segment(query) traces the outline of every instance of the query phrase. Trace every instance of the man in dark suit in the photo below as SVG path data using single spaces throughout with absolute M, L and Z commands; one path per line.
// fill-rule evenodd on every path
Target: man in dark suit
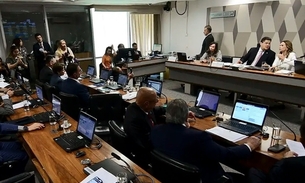
M 204 27 L 204 31 L 203 32 L 206 37 L 205 38 L 203 41 L 201 51 L 199 55 L 198 55 L 200 59 L 202 57 L 204 53 L 208 50 L 211 43 L 212 42 L 214 42 L 214 38 L 211 32 L 212 31 L 212 27 L 209 25 L 207 25 Z
M 50 85 L 55 87 L 58 90 L 56 91 L 60 91 L 61 90 L 61 86 L 63 81 L 64 80 L 60 77 L 65 74 L 64 65 L 65 64 L 59 63 L 55 63 L 52 68 L 53 72 L 53 74 L 50 80 Z
M 304 156 L 298 157 L 298 155 L 294 152 L 290 151 L 286 153 L 285 154 L 282 160 L 278 161 L 271 169 L 268 174 L 266 174 L 261 171 L 257 169 L 250 169 L 248 177 L 248 182 L 251 183 L 290 183 L 288 182 L 295 183 L 303 183 L 305 180 L 305 158 Z M 303 123 L 300 128 L 300 132 L 301 136 L 300 141 L 305 147 L 305 123 Z
M 260 42 L 260 46 L 251 48 L 247 53 L 247 54 L 242 57 L 238 63 L 243 63 L 247 62 L 247 65 L 257 66 L 260 67 L 265 63 L 262 62 L 264 62 L 270 66 L 272 66 L 273 63 L 275 59 L 275 52 L 270 49 L 271 39 L 270 37 L 263 37 Z
M 33 46 L 33 51 L 35 59 L 37 63 L 38 69 L 37 73 L 39 73 L 42 68 L 44 67 L 45 63 L 45 59 L 48 54 L 53 54 L 53 52 L 51 47 L 48 42 L 43 42 L 43 39 L 40 33 L 36 33 L 35 36 L 35 38 L 37 42 Z
M 66 73 L 67 71 L 68 78 L 62 82 L 61 91 L 65 93 L 74 95 L 78 96 L 79 100 L 80 100 L 80 104 L 82 108 L 87 108 L 89 103 L 89 93 L 86 87 L 83 85 L 79 83 L 78 79 L 80 76 L 82 72 L 81 68 L 75 63 L 70 63 L 68 64 Z
M 236 160 L 248 157 L 251 155 L 251 151 L 260 145 L 260 139 L 256 137 L 249 137 L 245 144 L 227 148 L 220 145 L 213 141 L 212 137 L 207 132 L 191 128 L 189 123 L 191 115 L 189 116 L 187 103 L 181 99 L 175 99 L 168 103 L 166 114 L 166 124 L 157 126 L 151 131 L 151 139 L 154 149 L 174 159 L 197 166 L 200 170 L 202 182 L 205 183 L 212 183 L 216 182 L 224 175 L 229 176 L 233 183 L 240 182 L 244 183 L 244 182 L 237 180 L 230 174 L 224 172 L 219 162 L 230 160 Z
M 56 61 L 54 57 L 50 55 L 49 54 L 46 58 L 45 62 L 45 66 L 40 70 L 39 79 L 41 82 L 46 83 L 50 83 L 51 78 L 53 74 L 52 67 L 53 65 Z
M 22 145 L 18 142 L 12 141 L 0 141 L 0 164 L 1 164 L 8 161 L 18 161 L 19 165 L 19 166 L 14 167 L 17 169 L 13 169 L 13 174 L 17 175 L 18 174 L 23 172 L 28 159 L 27 153 L 22 149 Z M 10 134 L 20 132 L 31 131 L 44 128 L 44 124 L 38 123 L 34 123 L 28 126 L 19 126 L 14 124 L 4 123 L 0 123 L 0 133 L 1 135 L 6 134 Z

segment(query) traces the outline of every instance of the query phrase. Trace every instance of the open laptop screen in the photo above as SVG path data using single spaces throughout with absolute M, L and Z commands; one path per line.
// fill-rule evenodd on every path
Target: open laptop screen
M 88 66 L 87 73 L 87 75 L 92 76 L 93 76 L 95 71 L 95 67 L 93 66 Z
M 77 131 L 78 132 L 85 137 L 91 140 L 93 139 L 94 133 L 95 128 L 96 118 L 93 117 L 86 113 L 82 111 L 81 111 L 78 124 Z
M 216 94 L 211 93 L 201 90 L 197 97 L 196 101 L 195 106 L 201 108 L 211 111 L 215 112 L 217 111 L 220 95 L 215 93 Z
M 262 126 L 264 122 L 268 109 L 268 107 L 260 104 L 250 103 L 242 101 L 237 101 L 235 104 L 232 114 L 232 119 L 233 119 L 246 122 L 255 125 Z
M 24 81 L 22 76 L 21 73 L 17 72 L 16 71 L 17 80 L 18 84 L 24 84 Z
M 37 85 L 36 84 L 36 90 L 37 96 L 42 102 L 43 100 L 43 92 L 41 87 Z
M 101 70 L 100 78 L 106 81 L 109 79 L 110 72 L 107 70 L 103 70 L 105 69 Z
M 127 75 L 119 74 L 118 81 L 117 83 L 123 86 L 125 86 L 127 83 L 128 79 Z
M 52 109 L 59 117 L 61 114 L 61 99 L 55 95 L 53 93 L 52 96 Z
M 148 79 L 147 82 L 147 87 L 149 87 L 155 90 L 158 96 L 161 96 L 162 90 L 162 84 L 163 84 L 161 80 L 153 79 Z

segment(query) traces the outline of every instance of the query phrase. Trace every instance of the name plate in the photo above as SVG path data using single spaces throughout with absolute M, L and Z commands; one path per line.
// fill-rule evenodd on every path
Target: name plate
M 173 56 L 169 56 L 168 59 L 168 61 L 173 61 L 173 62 L 177 61 L 177 57 Z
M 217 67 L 221 68 L 224 67 L 224 62 L 221 62 L 213 61 L 211 65 L 213 67 Z

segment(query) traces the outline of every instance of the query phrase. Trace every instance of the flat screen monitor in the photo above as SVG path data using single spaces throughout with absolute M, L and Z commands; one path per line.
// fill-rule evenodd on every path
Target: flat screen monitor
M 162 90 L 163 82 L 160 80 L 152 78 L 148 78 L 147 81 L 147 87 L 149 87 L 155 90 L 158 96 L 161 96 L 162 92 Z
M 154 44 L 153 46 L 153 50 L 152 51 L 162 52 L 162 44 Z

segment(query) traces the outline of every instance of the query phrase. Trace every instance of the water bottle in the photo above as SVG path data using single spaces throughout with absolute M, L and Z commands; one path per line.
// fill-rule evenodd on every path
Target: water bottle
M 24 102 L 23 100 L 24 104 L 24 111 L 29 111 L 29 106 L 28 95 L 26 94 L 22 95 L 24 96 Z

